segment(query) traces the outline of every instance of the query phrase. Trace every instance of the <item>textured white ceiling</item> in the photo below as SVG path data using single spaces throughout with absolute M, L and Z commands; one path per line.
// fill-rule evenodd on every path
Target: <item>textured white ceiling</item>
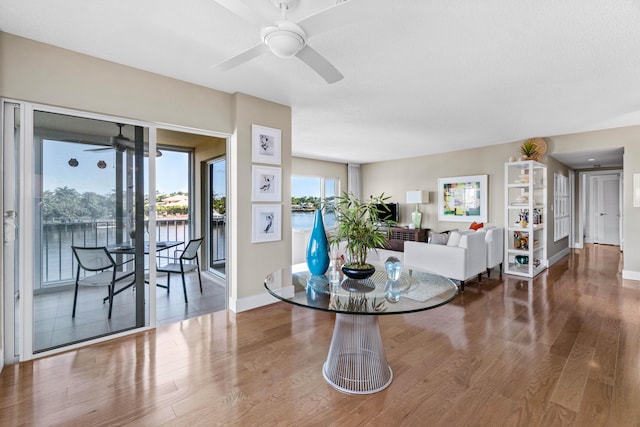
M 242 92 L 293 107 L 293 155 L 360 163 L 450 151 L 523 139 L 635 124 L 640 124 L 640 3 L 636 0 L 456 0 L 405 0 L 401 1 L 351 0 L 334 8 L 330 26 L 309 35 L 309 44 L 333 63 L 346 78 L 329 86 L 298 59 L 284 60 L 266 54 L 227 72 L 214 71 L 210 67 L 259 43 L 259 25 L 243 20 L 213 0 L 55 0 L 0 0 L 0 30 L 101 58 L 227 92 Z M 335 5 L 336 0 L 300 0 L 300 5 L 288 15 L 294 21 Z M 250 8 L 274 21 L 281 16 L 270 0 L 243 0 Z

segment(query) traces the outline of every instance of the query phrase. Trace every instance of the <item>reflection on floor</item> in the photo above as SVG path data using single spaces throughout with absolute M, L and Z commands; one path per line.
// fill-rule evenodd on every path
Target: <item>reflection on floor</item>
M 44 293 L 34 296 L 34 353 L 78 341 L 130 328 L 135 325 L 135 315 L 134 310 L 135 292 L 130 288 L 115 296 L 112 317 L 108 320 L 108 303 L 101 303 L 107 293 L 106 288 L 80 287 L 78 294 L 78 301 L 75 319 L 71 317 L 73 302 L 73 289 L 59 292 Z M 224 281 L 214 276 L 203 272 L 202 277 L 203 293 L 200 293 L 197 275 L 192 273 L 186 276 L 187 292 L 189 303 L 185 304 L 180 275 L 172 275 L 171 290 L 168 294 L 166 289 L 158 287 L 156 291 L 157 309 L 157 321 L 159 325 L 171 323 L 226 309 Z M 158 283 L 166 284 L 166 275 L 158 275 Z

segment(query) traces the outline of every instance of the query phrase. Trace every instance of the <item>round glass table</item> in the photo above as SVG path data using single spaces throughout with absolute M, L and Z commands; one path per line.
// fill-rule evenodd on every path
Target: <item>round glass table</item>
M 323 366 L 323 376 L 330 385 L 343 392 L 355 394 L 369 394 L 383 390 L 392 382 L 393 374 L 387 361 L 379 329 L 378 316 L 383 315 L 402 314 L 432 309 L 451 302 L 458 294 L 458 288 L 452 281 L 444 277 L 428 273 L 403 271 L 397 280 L 389 280 L 384 266 L 377 266 L 374 275 L 368 279 L 358 280 L 346 278 L 338 271 L 328 272 L 324 275 L 311 275 L 304 263 L 274 271 L 265 278 L 264 286 L 271 295 L 285 302 L 307 308 L 336 313 L 334 331 L 327 359 Z

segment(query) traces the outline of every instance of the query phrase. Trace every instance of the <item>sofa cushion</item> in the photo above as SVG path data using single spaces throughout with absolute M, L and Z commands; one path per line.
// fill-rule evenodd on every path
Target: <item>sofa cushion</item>
M 433 244 L 446 245 L 448 241 L 449 237 L 449 233 L 431 233 L 431 235 L 429 239 L 429 243 Z
M 449 233 L 449 238 L 447 242 L 447 246 L 452 246 L 456 247 L 459 246 L 462 235 L 462 234 L 456 231 Z

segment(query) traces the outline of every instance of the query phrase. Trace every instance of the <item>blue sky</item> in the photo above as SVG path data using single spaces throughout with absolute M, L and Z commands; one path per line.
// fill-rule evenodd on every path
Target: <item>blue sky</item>
M 109 194 L 115 187 L 115 150 L 110 149 L 98 151 L 85 151 L 96 147 L 92 145 L 51 141 L 46 141 L 43 145 L 43 191 L 50 190 L 61 187 L 75 188 L 79 193 L 92 192 L 100 194 Z M 156 188 L 161 193 L 188 192 L 188 171 L 187 154 L 182 152 L 175 152 L 164 150 L 161 157 L 156 158 Z M 214 179 L 214 191 L 219 195 L 225 195 L 224 179 Z M 68 162 L 74 157 L 78 162 L 77 167 L 71 167 Z M 98 167 L 98 161 L 105 161 L 106 167 L 102 169 Z M 148 167 L 148 159 L 145 159 L 145 167 Z M 225 173 L 223 168 L 221 174 Z
M 292 197 L 313 196 L 320 197 L 320 178 L 314 177 L 302 177 L 296 176 L 292 181 Z

